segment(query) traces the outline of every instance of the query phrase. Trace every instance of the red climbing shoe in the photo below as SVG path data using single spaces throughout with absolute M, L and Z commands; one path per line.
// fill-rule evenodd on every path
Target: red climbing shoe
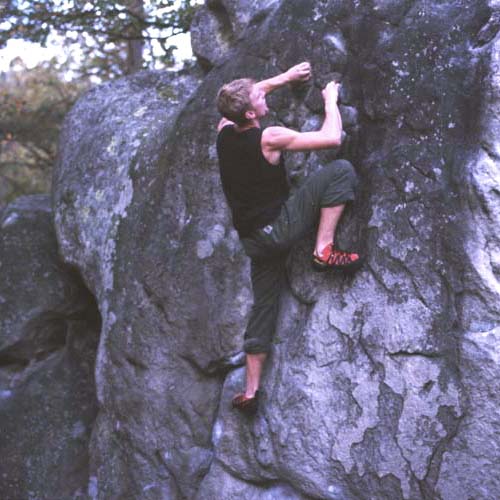
M 312 263 L 313 269 L 317 271 L 333 270 L 351 272 L 355 271 L 361 267 L 363 260 L 357 253 L 352 253 L 340 250 L 334 247 L 333 243 L 329 243 L 322 251 L 321 256 L 313 254 Z
M 259 390 L 258 389 L 253 397 L 246 397 L 244 393 L 237 394 L 232 401 L 232 407 L 237 409 L 245 413 L 252 414 L 256 412 L 258 405 Z

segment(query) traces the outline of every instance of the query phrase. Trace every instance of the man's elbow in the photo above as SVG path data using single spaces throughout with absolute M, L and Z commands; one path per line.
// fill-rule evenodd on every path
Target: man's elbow
M 342 144 L 342 139 L 341 135 L 336 135 L 330 136 L 332 135 L 325 137 L 325 146 L 328 147 L 338 147 Z

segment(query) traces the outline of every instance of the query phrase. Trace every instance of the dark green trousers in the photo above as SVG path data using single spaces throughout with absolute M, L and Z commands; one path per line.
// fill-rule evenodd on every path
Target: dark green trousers
M 280 292 L 286 281 L 285 266 L 288 253 L 292 246 L 318 224 L 321 208 L 336 206 L 354 200 L 357 177 L 351 164 L 345 160 L 335 160 L 310 177 L 284 204 L 278 217 L 269 225 L 254 231 L 250 236 L 240 239 L 245 252 L 251 259 L 251 278 L 254 300 L 244 338 L 244 352 L 251 354 L 269 352 L 278 314 Z

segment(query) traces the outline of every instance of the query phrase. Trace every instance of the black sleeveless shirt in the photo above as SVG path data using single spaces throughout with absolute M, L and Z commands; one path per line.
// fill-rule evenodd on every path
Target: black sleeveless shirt
M 219 162 L 220 174 L 223 190 L 232 213 L 233 224 L 241 239 L 247 236 L 255 229 L 263 227 L 271 222 L 279 215 L 282 205 L 287 199 L 289 195 L 289 184 L 282 154 L 278 165 L 274 165 L 268 162 L 262 153 L 261 146 L 262 129 L 256 127 L 240 132 L 236 132 L 233 125 L 225 125 L 217 136 L 217 151 Z

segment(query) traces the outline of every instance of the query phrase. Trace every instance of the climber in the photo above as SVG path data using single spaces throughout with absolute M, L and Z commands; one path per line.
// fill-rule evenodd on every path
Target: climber
M 218 124 L 217 149 L 222 187 L 232 214 L 232 221 L 246 254 L 251 258 L 251 277 L 254 301 L 244 337 L 244 349 L 246 356 L 246 390 L 233 398 L 232 407 L 254 414 L 258 403 L 260 377 L 275 329 L 278 312 L 280 290 L 284 283 L 286 258 L 292 245 L 319 223 L 314 251 L 311 257 L 313 269 L 318 271 L 331 270 L 354 272 L 362 265 L 362 259 L 358 254 L 340 250 L 334 239 L 335 229 L 347 202 L 353 200 L 357 179 L 352 165 L 346 160 L 333 161 L 307 180 L 293 195 L 289 197 L 289 186 L 282 151 L 307 151 L 339 146 L 341 142 L 342 123 L 337 104 L 339 83 L 332 81 L 322 90 L 325 113 L 323 125 L 319 131 L 299 132 L 282 126 L 272 126 L 261 129 L 259 120 L 268 113 L 266 94 L 290 82 L 308 80 L 311 76 L 310 63 L 304 62 L 275 77 L 258 82 L 249 78 L 235 80 L 222 86 L 216 96 L 217 108 L 223 117 Z

